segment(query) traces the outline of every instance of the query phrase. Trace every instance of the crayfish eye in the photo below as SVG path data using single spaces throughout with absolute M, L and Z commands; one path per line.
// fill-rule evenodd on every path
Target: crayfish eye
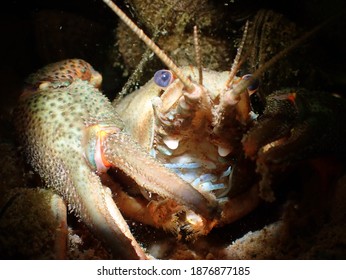
M 173 75 L 171 71 L 167 70 L 158 70 L 154 75 L 154 82 L 159 86 L 164 88 L 170 85 L 173 80 Z
M 247 87 L 248 90 L 250 95 L 254 93 L 258 90 L 259 84 L 259 80 L 257 79 L 253 79 L 252 83 Z M 248 80 L 252 78 L 252 74 L 247 74 L 242 77 L 243 80 Z

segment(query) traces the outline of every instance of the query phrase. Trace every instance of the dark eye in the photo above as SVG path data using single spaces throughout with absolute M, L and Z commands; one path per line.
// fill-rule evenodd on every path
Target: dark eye
M 249 90 L 250 94 L 251 94 L 257 91 L 259 86 L 259 80 L 257 79 L 253 79 L 252 82 L 247 88 Z M 247 80 L 251 79 L 252 78 L 252 74 L 247 74 L 243 76 L 242 79 Z
M 172 73 L 168 70 L 158 70 L 154 75 L 154 82 L 159 86 L 164 88 L 170 85 L 173 79 L 173 77 Z

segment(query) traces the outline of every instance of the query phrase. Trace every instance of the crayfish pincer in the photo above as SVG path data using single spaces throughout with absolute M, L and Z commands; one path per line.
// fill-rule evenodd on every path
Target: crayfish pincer
M 173 223 L 178 230 L 180 221 L 185 227 L 187 222 L 182 216 L 187 213 L 193 213 L 203 221 L 214 217 L 215 201 L 204 196 L 175 174 L 151 157 L 134 141 L 121 120 L 106 97 L 98 89 L 103 78 L 85 61 L 78 59 L 70 59 L 48 65 L 29 77 L 14 114 L 16 128 L 26 157 L 36 172 L 40 175 L 47 186 L 63 196 L 69 207 L 107 246 L 117 258 L 146 259 L 147 256 L 130 232 L 129 228 L 117 206 L 119 205 L 124 215 L 151 224 L 161 226 Z M 125 190 L 120 188 L 118 193 L 113 193 L 101 183 L 100 176 L 108 176 L 104 173 L 110 168 L 116 168 L 131 178 L 137 185 L 140 193 L 146 193 L 148 196 L 130 196 Z

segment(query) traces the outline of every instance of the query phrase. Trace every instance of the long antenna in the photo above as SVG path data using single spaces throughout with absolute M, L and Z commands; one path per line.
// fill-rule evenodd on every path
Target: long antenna
M 202 85 L 203 85 L 203 74 L 202 67 L 201 54 L 199 42 L 198 33 L 198 28 L 195 24 L 194 29 L 194 45 L 195 49 L 196 65 L 198 69 L 199 77 L 199 84 Z
M 229 77 L 226 83 L 227 86 L 230 86 L 236 74 L 236 73 L 239 69 L 241 63 L 240 62 L 241 55 L 247 36 L 249 22 L 247 20 L 246 22 L 243 34 L 242 39 L 238 48 L 236 56 L 232 65 Z
M 194 89 L 192 82 L 188 78 L 184 76 L 180 70 L 168 56 L 149 38 L 127 15 L 115 4 L 110 0 L 103 0 L 103 2 L 111 8 L 129 28 L 148 46 L 161 60 L 169 69 L 175 73 L 175 74 L 185 86 L 188 92 L 192 92 Z

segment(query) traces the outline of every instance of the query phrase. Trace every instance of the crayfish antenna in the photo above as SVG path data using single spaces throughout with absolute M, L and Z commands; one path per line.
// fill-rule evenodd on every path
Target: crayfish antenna
M 198 28 L 195 24 L 194 29 L 194 42 L 196 61 L 196 65 L 198 69 L 199 81 L 199 85 L 203 86 L 203 75 L 201 58 L 201 54 L 199 42 L 198 33 Z
M 128 27 L 148 46 L 161 60 L 171 71 L 173 71 L 183 84 L 188 92 L 193 92 L 195 87 L 191 81 L 186 77 L 178 67 L 149 37 L 118 7 L 115 3 L 110 0 L 103 0 L 104 3 L 111 8 Z
M 234 78 L 242 63 L 242 61 L 240 61 L 243 48 L 245 44 L 247 36 L 248 31 L 248 27 L 249 23 L 247 20 L 246 22 L 242 39 L 239 46 L 237 50 L 237 54 L 236 55 L 233 63 L 231 69 L 229 77 L 226 83 L 227 87 L 231 87 Z

